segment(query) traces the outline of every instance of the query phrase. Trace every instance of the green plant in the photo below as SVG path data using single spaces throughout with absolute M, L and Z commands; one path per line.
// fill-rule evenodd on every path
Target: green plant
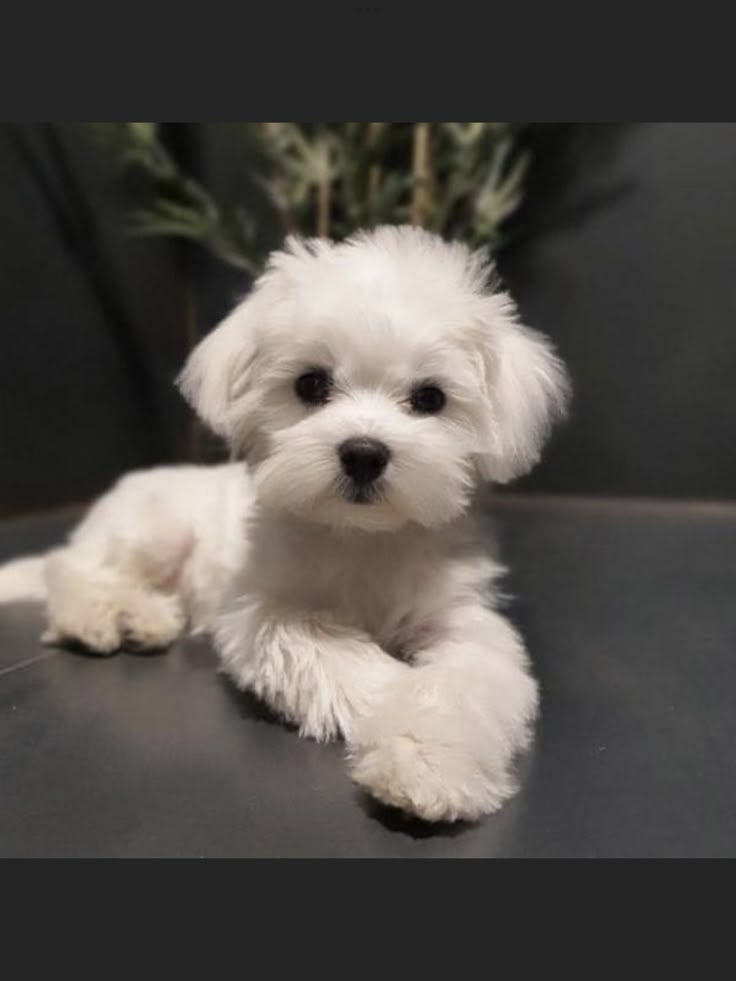
M 384 223 L 412 223 L 464 240 L 471 246 L 499 247 L 505 222 L 520 204 L 529 157 L 520 139 L 522 127 L 506 123 L 245 123 L 259 159 L 256 181 L 272 214 L 283 230 L 341 239 L 358 228 Z M 252 217 L 241 207 L 222 208 L 205 187 L 186 174 L 162 142 L 157 123 L 90 123 L 123 167 L 143 171 L 150 180 L 152 202 L 131 214 L 130 230 L 139 235 L 174 236 L 196 241 L 229 265 L 254 273 L 265 258 Z

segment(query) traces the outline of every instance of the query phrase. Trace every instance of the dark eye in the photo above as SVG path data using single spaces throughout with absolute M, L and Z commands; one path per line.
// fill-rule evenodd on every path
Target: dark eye
M 327 403 L 329 397 L 331 382 L 329 375 L 324 369 L 314 369 L 299 376 L 295 383 L 295 392 L 305 404 L 316 405 Z
M 444 407 L 446 403 L 446 398 L 444 392 L 438 387 L 434 385 L 424 385 L 414 390 L 411 396 L 411 406 L 414 411 L 423 414 L 435 414 L 440 412 Z

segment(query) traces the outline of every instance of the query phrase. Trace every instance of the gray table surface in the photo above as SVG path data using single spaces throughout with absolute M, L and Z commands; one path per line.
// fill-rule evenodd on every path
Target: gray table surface
M 217 673 L 215 656 L 206 640 L 182 642 L 166 654 L 151 657 L 122 654 L 104 660 L 40 647 L 41 610 L 28 604 L 0 608 L 0 856 L 216 857 L 481 857 L 736 856 L 736 505 L 507 496 L 496 501 L 493 520 L 509 567 L 510 615 L 526 636 L 543 690 L 543 709 L 534 748 L 522 762 L 522 791 L 501 813 L 472 826 L 430 827 L 376 807 L 360 795 L 346 777 L 342 747 L 301 741 Z M 0 558 L 51 544 L 69 527 L 75 513 L 68 511 L 0 523 Z

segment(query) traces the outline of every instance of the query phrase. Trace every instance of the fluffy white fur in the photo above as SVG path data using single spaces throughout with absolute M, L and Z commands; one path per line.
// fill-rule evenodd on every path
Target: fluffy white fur
M 473 819 L 498 808 L 513 791 L 513 755 L 528 742 L 539 696 L 517 631 L 493 608 L 494 580 L 501 570 L 484 555 L 472 519 L 473 492 L 480 480 L 509 481 L 534 465 L 552 423 L 563 409 L 568 387 L 561 364 L 545 337 L 519 324 L 510 296 L 496 290 L 485 257 L 416 229 L 384 227 L 338 244 L 292 239 L 274 255 L 249 296 L 193 352 L 181 376 L 181 389 L 204 420 L 228 441 L 238 462 L 213 468 L 169 467 L 127 476 L 97 502 L 65 546 L 40 559 L 26 559 L 0 570 L 0 599 L 48 597 L 48 642 L 76 642 L 104 654 L 125 646 L 164 648 L 184 630 L 212 630 L 224 669 L 240 687 L 251 690 L 311 738 L 345 737 L 354 781 L 378 799 L 429 820 Z M 353 436 L 379 439 L 392 454 L 373 501 L 358 504 L 347 495 L 336 447 Z M 316 366 L 330 371 L 334 386 L 325 405 L 305 406 L 295 394 L 295 378 Z M 446 393 L 446 406 L 436 415 L 418 415 L 409 404 L 413 388 L 430 381 Z

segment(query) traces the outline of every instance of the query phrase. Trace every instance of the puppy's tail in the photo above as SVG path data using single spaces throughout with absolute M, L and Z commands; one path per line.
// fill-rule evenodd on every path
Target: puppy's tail
M 45 577 L 45 570 L 47 555 L 34 555 L 13 560 L 0 566 L 0 604 L 23 601 L 40 602 L 46 598 L 47 592 Z

